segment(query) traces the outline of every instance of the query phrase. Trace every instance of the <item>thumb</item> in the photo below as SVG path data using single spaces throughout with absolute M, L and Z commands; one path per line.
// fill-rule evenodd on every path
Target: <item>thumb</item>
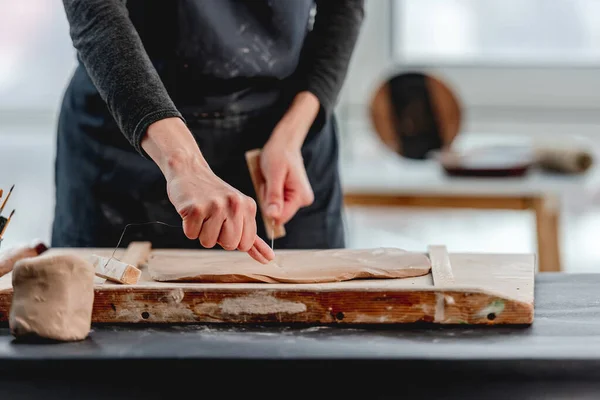
M 285 172 L 283 168 L 281 168 L 268 174 L 265 178 L 265 199 L 264 210 L 266 217 L 278 219 L 283 209 L 284 195 Z

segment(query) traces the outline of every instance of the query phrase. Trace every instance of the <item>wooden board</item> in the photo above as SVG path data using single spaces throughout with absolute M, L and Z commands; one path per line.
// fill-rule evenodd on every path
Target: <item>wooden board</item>
M 124 285 L 108 282 L 96 285 L 92 320 L 97 323 L 247 323 L 378 324 L 428 322 L 443 324 L 529 324 L 533 322 L 535 256 L 531 254 L 475 254 L 451 253 L 446 258 L 452 269 L 452 280 L 445 279 L 438 287 L 431 274 L 414 278 L 359 280 L 334 283 L 308 284 L 243 283 L 233 284 L 173 283 L 152 281 L 147 266 L 141 266 L 142 275 L 137 285 Z M 7 321 L 12 293 L 11 281 L 12 274 L 0 278 L 0 321 Z M 112 249 L 50 249 L 53 253 L 66 252 L 87 256 L 91 255 L 110 256 Z M 153 255 L 181 254 L 180 250 L 152 250 Z M 220 250 L 185 250 L 197 252 L 200 261 L 204 251 Z M 442 251 L 442 262 L 432 262 L 432 266 L 445 263 Z M 232 253 L 223 251 L 224 259 Z M 147 264 L 152 265 L 152 255 Z

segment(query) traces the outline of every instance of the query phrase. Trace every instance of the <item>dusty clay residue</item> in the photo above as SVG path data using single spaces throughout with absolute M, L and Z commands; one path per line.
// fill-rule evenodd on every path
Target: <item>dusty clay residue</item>
M 280 299 L 264 293 L 260 293 L 251 295 L 223 299 L 219 306 L 220 310 L 226 314 L 264 314 L 285 313 L 294 314 L 304 312 L 308 309 L 305 304 L 300 302 L 294 302 Z

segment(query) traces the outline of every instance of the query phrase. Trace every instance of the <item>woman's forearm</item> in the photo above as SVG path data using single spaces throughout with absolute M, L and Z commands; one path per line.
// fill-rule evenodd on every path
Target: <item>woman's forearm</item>
M 306 91 L 302 91 L 296 95 L 292 103 L 272 133 L 270 140 L 275 142 L 280 140 L 291 146 L 297 148 L 301 147 L 319 111 L 320 104 L 318 99 L 313 93 Z
M 62 0 L 70 27 L 70 33 L 73 44 L 88 74 L 121 130 L 130 143 L 143 155 L 143 150 L 140 145 L 141 140 L 150 125 L 159 120 L 172 117 L 182 118 L 175 106 L 145 50 L 140 38 L 128 15 L 125 0 Z
M 208 164 L 204 158 L 192 134 L 180 118 L 167 118 L 151 124 L 148 128 L 147 133 L 141 140 L 141 147 L 159 167 L 167 180 L 179 172 L 193 168 L 193 170 L 205 169 L 209 169 Z

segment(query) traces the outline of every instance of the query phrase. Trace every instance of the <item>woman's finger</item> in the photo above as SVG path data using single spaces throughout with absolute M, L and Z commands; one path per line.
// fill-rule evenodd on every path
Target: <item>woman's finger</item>
M 229 251 L 237 249 L 241 238 L 242 232 L 241 228 L 243 223 L 236 221 L 238 218 L 232 219 L 226 219 L 223 224 L 217 242 L 223 249 Z
M 268 264 L 269 260 L 268 260 L 253 246 L 247 253 L 248 253 L 248 255 L 257 261 L 263 264 Z
M 273 249 L 266 243 L 257 235 L 256 234 L 253 247 L 257 252 L 263 256 L 266 260 L 271 261 L 275 258 L 275 255 Z
M 253 247 L 254 243 L 254 239 L 256 235 L 256 221 L 254 215 L 246 214 L 243 219 L 243 224 L 241 236 L 238 247 L 238 250 L 245 252 L 247 252 Z
M 215 213 L 205 220 L 203 224 L 199 235 L 199 239 L 202 246 L 206 248 L 213 248 L 217 243 L 223 225 L 224 219 L 221 215 Z
M 204 215 L 199 207 L 189 207 L 181 213 L 183 221 L 182 220 L 183 231 L 187 238 L 194 240 L 198 238 L 201 230 L 204 219 Z
M 232 207 L 233 213 L 226 218 L 224 222 L 217 242 L 226 250 L 234 250 L 238 248 L 242 235 L 242 231 L 244 223 L 244 216 L 241 207 Z
M 297 195 L 295 195 L 285 200 L 282 213 L 281 214 L 281 218 L 276 222 L 283 225 L 289 222 L 299 210 L 301 207 L 301 203 Z

